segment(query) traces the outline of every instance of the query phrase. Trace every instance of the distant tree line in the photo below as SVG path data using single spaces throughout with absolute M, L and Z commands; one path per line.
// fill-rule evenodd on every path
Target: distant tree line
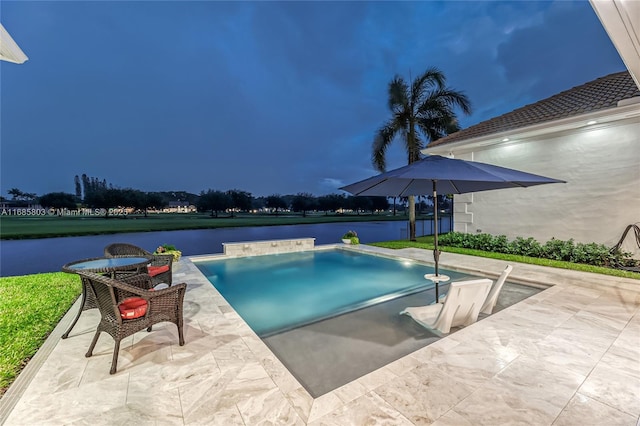
M 17 188 L 12 188 L 6 192 L 12 197 L 12 200 L 17 201 L 24 201 L 26 202 L 35 200 L 37 197 L 35 193 L 28 193 L 24 192 Z
M 72 210 L 81 208 L 104 209 L 106 218 L 113 211 L 131 209 L 142 212 L 147 216 L 149 210 L 161 210 L 176 201 L 196 206 L 198 211 L 210 213 L 210 217 L 218 217 L 222 212 L 233 217 L 236 213 L 259 210 L 278 215 L 286 211 L 301 213 L 304 218 L 308 212 L 323 212 L 327 215 L 331 212 L 347 211 L 359 214 L 369 212 L 373 213 L 390 209 L 389 198 L 381 196 L 376 197 L 350 196 L 339 194 L 332 194 L 317 196 L 304 192 L 288 195 L 273 194 L 265 197 L 255 197 L 249 192 L 237 189 L 223 191 L 211 189 L 202 192 L 198 195 L 182 191 L 146 192 L 130 188 L 116 188 L 105 180 L 83 174 L 74 176 L 75 194 L 60 192 L 53 192 L 38 196 L 13 188 L 7 192 L 15 203 L 38 202 L 43 208 L 66 209 Z M 426 210 L 428 206 L 425 200 L 432 197 L 423 197 L 417 205 L 418 211 Z M 439 205 L 446 209 L 450 204 L 447 196 L 439 196 Z M 404 210 L 406 198 L 398 200 L 400 209 Z M 394 199 L 393 210 L 395 215 L 397 205 Z
M 286 195 L 274 194 L 264 197 L 255 198 L 248 192 L 235 189 L 227 191 L 209 189 L 201 192 L 199 199 L 196 205 L 199 212 L 210 212 L 212 217 L 217 217 L 222 212 L 231 212 L 232 217 L 234 212 L 246 212 L 252 210 L 262 210 L 266 209 L 277 215 L 286 210 L 301 213 L 304 218 L 309 211 L 335 212 L 341 210 L 352 210 L 358 214 L 362 211 L 374 212 L 389 209 L 389 200 L 385 197 L 357 197 L 335 194 L 331 194 L 317 197 L 309 193 L 300 193 L 293 195 Z

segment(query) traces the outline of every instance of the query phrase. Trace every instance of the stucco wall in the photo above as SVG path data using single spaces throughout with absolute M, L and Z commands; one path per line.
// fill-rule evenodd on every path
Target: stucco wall
M 565 240 L 572 238 L 578 242 L 595 242 L 613 246 L 619 239 L 626 226 L 640 221 L 640 124 L 634 119 L 603 127 L 576 131 L 547 138 L 477 149 L 472 152 L 452 151 L 456 157 L 494 164 L 565 180 L 567 184 L 555 184 L 533 187 L 482 192 L 455 196 L 455 230 L 469 233 L 484 232 L 498 235 L 503 234 L 510 238 L 532 236 L 542 243 L 553 237 Z M 630 232 L 623 247 L 640 259 L 640 252 Z

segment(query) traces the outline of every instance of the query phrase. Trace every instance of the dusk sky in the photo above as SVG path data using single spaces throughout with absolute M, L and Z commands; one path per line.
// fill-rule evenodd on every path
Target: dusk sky
M 29 58 L 22 66 L 0 61 L 0 189 L 4 197 L 12 187 L 31 193 L 74 192 L 73 177 L 85 173 L 121 187 L 152 191 L 246 190 L 255 196 L 307 192 L 317 195 L 339 192 L 336 188 L 377 174 L 370 162 L 372 138 L 377 128 L 391 116 L 387 108 L 387 84 L 396 73 L 408 79 L 435 65 L 446 74 L 448 86 L 464 92 L 472 103 L 473 115 L 459 117 L 463 128 L 625 68 L 588 1 L 446 2 L 332 2 L 14 1 L 0 1 L 0 21 Z M 407 164 L 398 140 L 388 154 L 388 169 Z

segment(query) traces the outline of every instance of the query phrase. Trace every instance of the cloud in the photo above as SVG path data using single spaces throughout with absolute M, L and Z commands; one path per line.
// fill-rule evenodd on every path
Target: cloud
M 498 48 L 497 62 L 504 70 L 505 78 L 510 85 L 519 89 L 527 103 L 534 102 L 602 76 L 623 70 L 623 63 L 588 2 L 553 2 L 543 15 L 540 23 L 530 27 L 515 29 L 510 35 Z
M 323 188 L 326 188 L 327 192 L 339 192 L 338 188 L 339 188 L 346 185 L 342 179 L 330 178 L 323 178 L 320 182 L 319 186 Z

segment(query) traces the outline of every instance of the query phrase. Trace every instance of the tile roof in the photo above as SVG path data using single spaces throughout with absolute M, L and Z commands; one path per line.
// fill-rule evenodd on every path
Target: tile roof
M 606 76 L 562 92 L 550 97 L 472 126 L 430 143 L 427 148 L 507 131 L 555 120 L 579 115 L 604 109 L 616 107 L 619 101 L 633 97 L 640 96 L 640 91 L 628 71 L 624 71 Z

